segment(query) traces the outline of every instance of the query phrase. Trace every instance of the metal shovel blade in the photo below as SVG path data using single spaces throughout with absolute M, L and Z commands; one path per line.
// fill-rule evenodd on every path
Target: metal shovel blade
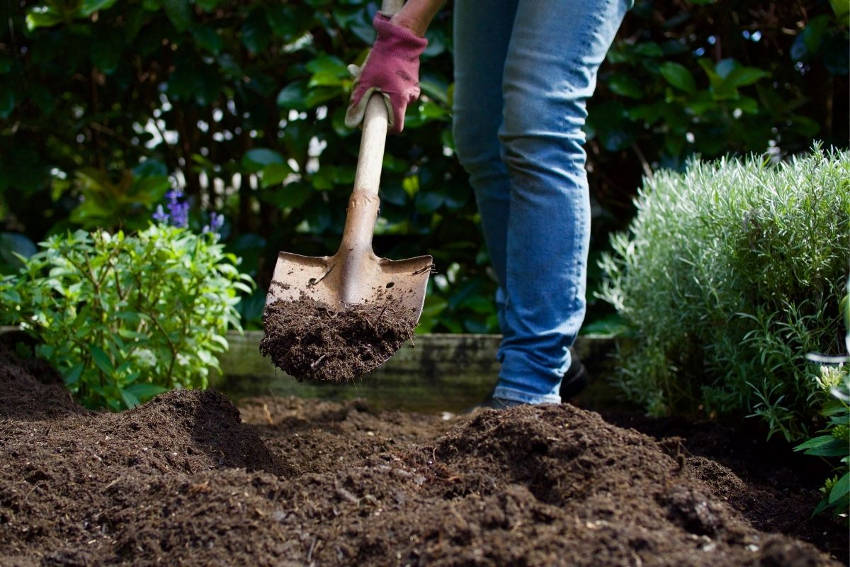
M 297 301 L 306 296 L 337 310 L 342 310 L 351 305 L 368 304 L 393 304 L 401 306 L 415 324 L 422 312 L 427 285 L 433 263 L 431 255 L 402 260 L 391 260 L 378 257 L 370 252 L 362 258 L 357 258 L 342 249 L 334 256 L 312 257 L 286 252 L 279 253 L 266 301 L 267 305 L 277 301 Z

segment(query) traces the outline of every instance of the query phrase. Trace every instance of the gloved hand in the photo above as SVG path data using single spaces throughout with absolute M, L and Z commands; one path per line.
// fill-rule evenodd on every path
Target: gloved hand
M 399 133 L 403 130 L 405 110 L 408 104 L 419 97 L 419 57 L 427 45 L 427 39 L 418 36 L 409 29 L 391 23 L 387 17 L 378 12 L 373 21 L 373 25 L 377 32 L 377 37 L 362 67 L 358 68 L 353 65 L 348 68 L 355 74 L 355 84 L 345 118 L 345 125 L 353 129 L 362 122 L 368 102 L 374 92 L 382 92 L 386 104 L 389 121 L 389 131 Z

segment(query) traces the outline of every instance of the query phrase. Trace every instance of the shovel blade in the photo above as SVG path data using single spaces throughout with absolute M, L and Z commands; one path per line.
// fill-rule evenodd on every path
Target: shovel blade
M 371 303 L 378 304 L 390 303 L 399 304 L 417 321 L 421 315 L 428 281 L 433 265 L 433 258 L 427 255 L 403 260 L 390 260 L 370 254 L 366 257 L 354 257 L 341 253 L 328 257 L 311 257 L 280 251 L 266 299 L 267 306 L 276 301 L 296 301 L 305 296 L 339 310 L 351 305 Z

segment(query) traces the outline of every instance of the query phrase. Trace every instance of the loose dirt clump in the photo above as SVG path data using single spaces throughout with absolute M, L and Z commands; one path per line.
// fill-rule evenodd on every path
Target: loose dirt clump
M 259 347 L 262 355 L 269 357 L 276 366 L 297 379 L 340 383 L 351 382 L 382 365 L 411 337 L 416 323 L 415 315 L 396 301 L 389 299 L 379 303 L 369 303 L 349 306 L 342 310 L 336 310 L 303 294 L 298 301 L 275 301 L 264 309 L 263 320 L 265 333 Z
M 33 373 L 0 349 L 0 549 L 1 565 L 537 565 L 840 565 L 812 544 L 782 534 L 759 531 L 732 503 L 748 491 L 747 484 L 722 465 L 682 453 L 646 435 L 609 424 L 598 415 L 569 405 L 514 408 L 456 417 L 372 411 L 362 402 L 335 403 L 287 398 L 261 398 L 243 401 L 240 413 L 228 400 L 213 392 L 175 391 L 122 414 L 90 412 L 69 403 L 63 391 L 41 383 Z M 816 493 L 798 509 L 799 524 L 806 524 Z M 775 492 L 776 507 L 799 502 Z M 24 400 L 29 416 L 14 406 Z

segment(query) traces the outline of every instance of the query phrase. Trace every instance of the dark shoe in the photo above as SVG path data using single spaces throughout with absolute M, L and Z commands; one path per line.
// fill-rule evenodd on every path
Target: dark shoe
M 502 410 L 521 405 L 523 405 L 523 402 L 495 397 L 489 397 L 483 402 L 468 409 L 463 412 L 465 414 L 471 414 L 483 409 L 489 409 Z
M 563 402 L 567 401 L 585 389 L 588 383 L 589 376 L 585 367 L 581 362 L 576 354 L 571 350 L 572 357 L 570 366 L 564 376 L 562 380 L 559 393 Z
M 502 398 L 496 397 L 490 397 L 477 407 L 483 408 L 501 410 L 526 404 L 524 402 Z
M 589 376 L 585 366 L 581 362 L 575 352 L 571 350 L 571 363 L 562 380 L 559 392 L 563 403 L 567 401 L 581 392 L 587 386 Z M 487 400 L 463 412 L 469 414 L 481 409 L 491 409 L 502 410 L 524 404 L 523 402 L 490 396 Z

